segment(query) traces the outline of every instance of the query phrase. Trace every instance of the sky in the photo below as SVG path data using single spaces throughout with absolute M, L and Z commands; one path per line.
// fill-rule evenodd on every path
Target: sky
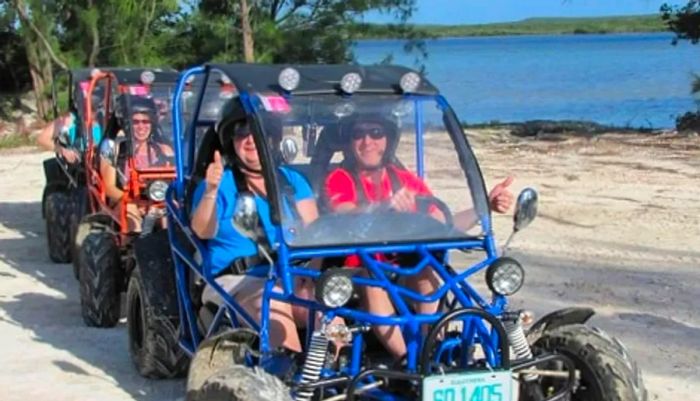
M 474 24 L 498 22 L 516 21 L 532 17 L 577 17 L 652 14 L 659 12 L 660 6 L 664 3 L 669 3 L 675 5 L 682 5 L 688 2 L 683 0 L 549 0 L 417 0 L 418 11 L 412 17 L 411 22 L 419 24 Z M 366 22 L 391 22 L 391 17 L 373 14 L 365 17 Z

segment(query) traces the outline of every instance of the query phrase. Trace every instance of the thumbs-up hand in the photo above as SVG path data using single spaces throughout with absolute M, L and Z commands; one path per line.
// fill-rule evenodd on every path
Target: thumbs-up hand
M 219 151 L 215 151 L 214 158 L 212 162 L 208 165 L 205 176 L 206 188 L 206 193 L 216 193 L 222 178 L 224 168 L 220 153 Z
M 491 209 L 499 213 L 506 213 L 510 208 L 514 200 L 514 196 L 508 188 L 514 180 L 512 176 L 509 176 L 503 181 L 493 187 L 489 194 L 489 201 Z

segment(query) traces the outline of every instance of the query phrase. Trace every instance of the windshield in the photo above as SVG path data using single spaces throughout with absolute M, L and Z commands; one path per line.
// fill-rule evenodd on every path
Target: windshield
M 128 87 L 129 98 L 128 107 L 130 111 L 128 122 L 131 132 L 132 153 L 134 158 L 135 166 L 138 170 L 158 169 L 173 167 L 174 161 L 173 154 L 173 133 L 172 114 L 169 112 L 175 86 L 175 82 L 169 83 L 157 82 L 149 87 L 142 85 L 132 85 Z
M 351 98 L 325 95 L 321 96 L 299 96 L 288 99 L 278 96 L 258 96 L 258 109 L 266 136 L 272 139 L 271 148 L 278 165 L 277 174 L 284 241 L 292 246 L 309 246 L 348 245 L 465 239 L 483 235 L 482 225 L 488 217 L 482 179 L 472 153 L 466 143 L 461 129 L 448 109 L 442 108 L 436 97 L 413 97 L 369 95 L 356 95 Z M 314 199 L 319 210 L 319 217 L 308 219 L 303 199 Z M 304 187 L 308 182 L 311 194 Z

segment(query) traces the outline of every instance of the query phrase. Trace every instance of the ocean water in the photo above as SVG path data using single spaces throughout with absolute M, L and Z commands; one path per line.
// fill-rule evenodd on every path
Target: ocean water
M 427 42 L 428 58 L 422 61 L 427 78 L 440 89 L 462 120 L 470 123 L 503 122 L 517 122 L 536 119 L 569 120 L 584 120 L 625 127 L 665 128 L 674 126 L 675 116 L 696 109 L 699 99 L 693 97 L 690 90 L 694 72 L 700 75 L 700 45 L 694 46 L 687 43 L 671 46 L 672 35 L 666 33 L 603 35 L 546 35 L 458 38 L 445 38 Z M 355 55 L 359 63 L 377 63 L 391 53 L 394 63 L 415 67 L 416 54 L 403 53 L 403 42 L 396 40 L 368 40 L 358 42 L 355 47 Z

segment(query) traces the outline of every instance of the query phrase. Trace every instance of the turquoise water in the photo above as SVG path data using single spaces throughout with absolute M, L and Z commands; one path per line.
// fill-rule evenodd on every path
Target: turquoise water
M 672 127 L 676 116 L 696 108 L 696 101 L 690 93 L 693 72 L 700 73 L 700 47 L 684 43 L 671 46 L 672 35 L 664 33 L 645 34 L 526 36 L 462 38 L 439 39 L 427 42 L 428 58 L 424 63 L 428 79 L 439 88 L 463 121 L 481 123 L 494 121 L 513 122 L 540 119 L 561 120 L 565 119 L 584 120 L 619 126 L 663 128 Z M 415 56 L 402 53 L 403 42 L 395 40 L 370 40 L 359 42 L 354 50 L 359 63 L 376 63 L 392 52 L 394 64 L 414 65 Z

